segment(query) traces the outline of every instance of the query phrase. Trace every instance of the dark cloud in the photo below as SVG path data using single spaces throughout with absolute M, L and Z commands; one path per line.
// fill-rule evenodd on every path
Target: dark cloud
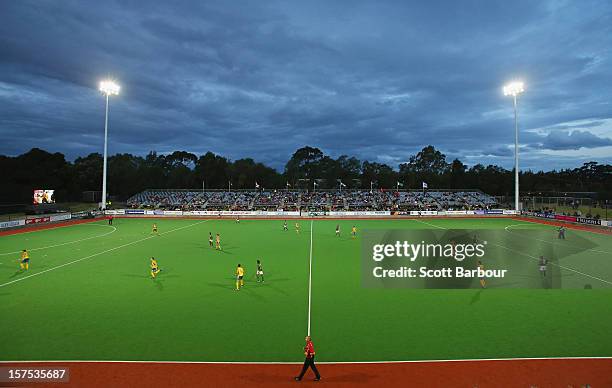
M 607 146 L 612 146 L 612 138 L 599 137 L 587 131 L 575 130 L 573 131 L 555 131 L 548 133 L 536 147 L 553 150 L 578 150 L 582 148 L 591 148 Z
M 428 143 L 467 163 L 493 163 L 512 168 L 514 135 L 511 101 L 501 95 L 501 84 L 514 77 L 524 77 L 528 90 L 519 99 L 521 142 L 533 151 L 521 160 L 525 168 L 573 167 L 589 155 L 548 158 L 544 150 L 559 152 L 610 145 L 608 136 L 591 132 L 612 118 L 610 109 L 612 74 L 609 39 L 612 32 L 612 5 L 605 1 L 568 2 L 546 1 L 427 3 L 340 1 L 336 2 L 110 1 L 0 1 L 0 153 L 17 154 L 35 146 L 66 153 L 70 158 L 102 149 L 103 99 L 95 89 L 100 78 L 114 76 L 122 85 L 122 94 L 111 101 L 110 151 L 143 154 L 151 150 L 167 153 L 180 148 L 199 154 L 210 150 L 236 159 L 249 156 L 280 169 L 296 148 L 306 145 L 318 146 L 333 156 L 347 154 L 396 166 Z M 592 156 L 595 160 L 611 162 L 610 157 Z M 536 129 L 544 128 L 549 134 L 543 137 Z
M 496 148 L 486 149 L 483 151 L 483 155 L 493 157 L 513 157 L 514 153 L 514 148 L 506 147 L 494 147 Z

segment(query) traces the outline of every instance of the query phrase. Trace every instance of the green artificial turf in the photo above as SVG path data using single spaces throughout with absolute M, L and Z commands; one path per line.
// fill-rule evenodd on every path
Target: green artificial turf
M 188 361 L 301 361 L 301 349 L 308 322 L 308 279 L 311 221 L 301 220 L 301 234 L 296 234 L 291 220 L 287 233 L 282 231 L 282 220 L 206 220 L 156 219 L 161 236 L 150 235 L 152 219 L 116 219 L 112 228 L 103 221 L 0 237 L 0 360 L 165 360 Z M 505 236 L 499 245 L 510 244 L 518 261 L 529 263 L 537 272 L 537 263 L 525 255 L 537 256 L 542 250 L 559 252 L 554 227 L 506 219 L 426 219 L 422 220 L 315 220 L 313 224 L 312 296 L 311 327 L 319 361 L 357 361 L 527 357 L 612 356 L 612 302 L 612 237 L 570 229 L 559 265 L 572 270 L 558 268 L 562 289 L 496 288 L 493 281 L 490 289 L 388 289 L 364 288 L 361 283 L 361 240 L 349 237 L 350 227 L 356 223 L 360 234 L 367 229 L 497 229 Z M 246 285 L 240 292 L 234 291 L 234 269 L 239 262 L 246 268 Z M 28 272 L 19 271 L 18 250 L 29 248 L 32 264 Z M 208 232 L 221 233 L 223 253 L 208 247 Z M 157 257 L 162 273 L 154 281 L 149 274 L 149 256 Z M 255 261 L 261 258 L 265 272 L 265 284 L 255 283 Z M 341 238 L 333 235 L 337 223 L 343 228 Z

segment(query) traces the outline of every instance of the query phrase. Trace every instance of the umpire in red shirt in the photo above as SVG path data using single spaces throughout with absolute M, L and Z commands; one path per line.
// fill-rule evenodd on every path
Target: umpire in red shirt
M 306 344 L 304 348 L 305 359 L 303 367 L 299 376 L 295 377 L 295 381 L 300 381 L 306 372 L 309 367 L 312 369 L 316 377 L 314 381 L 320 381 L 321 377 L 316 367 L 314 362 L 315 352 L 313 344 L 309 335 L 305 337 Z

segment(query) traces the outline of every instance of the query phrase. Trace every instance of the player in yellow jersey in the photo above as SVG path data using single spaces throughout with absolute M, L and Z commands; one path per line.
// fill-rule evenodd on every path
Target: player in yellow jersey
M 241 287 L 245 286 L 244 285 L 244 279 L 243 281 L 244 273 L 244 268 L 240 266 L 242 265 L 240 264 L 238 264 L 238 265 L 235 272 L 236 278 L 236 291 L 239 291 Z
M 300 232 L 300 225 L 297 221 L 295 224 L 295 229 L 297 234 L 301 233 Z
M 482 289 L 486 288 L 486 282 L 484 277 L 480 277 L 479 279 L 481 287 Z M 482 271 L 484 271 L 484 266 L 481 261 L 478 261 L 478 268 Z
M 154 280 L 155 279 L 157 274 L 161 271 L 158 266 L 157 260 L 153 257 L 151 257 L 150 262 L 151 272 L 151 276 Z
M 29 262 L 30 260 L 28 251 L 25 248 L 21 253 L 20 264 L 20 268 L 23 270 L 28 270 L 29 268 Z
M 352 239 L 353 238 L 355 238 L 356 237 L 357 229 L 355 225 L 354 224 L 351 230 Z
M 156 223 L 155 222 L 152 226 L 152 230 L 151 234 L 154 234 L 159 235 L 158 232 L 158 228 Z
M 216 250 L 222 250 L 220 240 L 220 235 L 218 232 L 216 235 Z

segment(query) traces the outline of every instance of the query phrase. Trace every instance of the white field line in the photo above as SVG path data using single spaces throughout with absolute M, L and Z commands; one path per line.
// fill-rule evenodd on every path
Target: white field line
M 555 263 L 551 262 L 550 264 L 554 265 L 558 267 L 572 272 L 577 273 L 590 278 L 612 285 L 612 282 L 580 271 L 576 270 L 572 268 Z M 499 244 L 493 242 L 489 242 L 491 244 L 524 256 L 528 257 L 537 261 L 539 261 L 539 259 L 535 257 L 520 251 L 515 250 Z M 447 230 L 448 229 L 434 224 L 432 224 L 418 219 L 414 219 L 417 221 L 428 225 L 434 227 L 441 229 Z
M 65 220 L 67 221 L 59 221 L 62 222 L 66 222 L 68 223 L 63 225 L 53 224 L 46 224 L 50 226 L 51 227 L 38 229 L 19 231 L 18 235 L 19 235 L 31 233 L 36 233 L 40 232 L 51 231 L 55 229 L 75 226 L 85 224 L 88 222 L 82 223 L 84 222 L 76 222 L 74 223 L 69 220 Z M 100 220 L 88 221 L 89 222 L 94 223 L 105 220 L 106 219 L 98 219 Z M 40 225 L 42 224 L 37 224 Z M 14 235 L 16 234 L 11 234 Z
M 447 228 L 442 227 L 437 225 L 426 222 L 419 219 L 412 219 L 412 220 L 431 226 L 440 229 L 446 230 Z
M 535 224 L 549 226 L 555 228 L 561 225 L 558 225 L 547 223 L 543 220 L 539 219 L 535 219 L 521 218 L 522 219 L 511 218 L 515 221 L 523 222 L 531 224 Z M 589 233 L 600 235 L 609 235 L 601 230 L 601 232 L 597 230 L 591 229 L 574 228 L 570 226 L 579 226 L 579 225 L 569 223 L 569 229 L 580 232 Z M 554 219 L 550 221 L 555 221 Z M 587 226 L 589 225 L 584 225 Z
M 313 224 L 314 226 L 313 220 L 311 220 L 310 233 L 310 243 L 309 266 L 309 270 L 308 293 L 308 324 L 307 335 L 310 336 L 311 334 L 311 311 L 312 277 L 312 263 L 313 241 Z
M 569 271 L 580 274 L 587 277 L 612 285 L 612 282 L 577 270 L 552 262 L 550 264 Z M 502 248 L 510 251 L 530 258 L 536 261 L 540 261 L 537 257 L 512 249 L 502 245 L 490 242 L 492 244 Z
M 87 256 L 47 269 L 43 271 L 31 274 L 6 283 L 0 284 L 0 287 L 2 287 L 25 280 L 29 278 L 43 274 L 63 267 L 77 263 L 84 260 L 88 259 L 128 246 L 144 241 L 187 228 L 209 221 L 208 220 L 204 220 L 199 222 L 198 222 L 177 228 L 161 233 L 158 235 L 153 235 L 137 240 L 112 248 Z
M 559 245 L 561 244 L 557 243 L 532 237 L 528 235 L 521 235 L 522 237 L 526 237 L 535 240 L 553 245 Z M 511 224 L 513 225 L 509 225 L 504 228 L 507 232 L 517 234 L 511 230 L 510 229 L 511 227 L 516 226 L 529 226 L 531 225 L 519 224 Z M 608 254 L 612 254 L 612 252 L 605 251 L 589 248 L 588 248 L 584 250 L 589 251 L 590 251 L 598 253 Z M 575 245 L 571 244 L 566 244 L 572 247 L 577 249 L 581 249 L 581 248 Z
M 53 245 L 36 248 L 28 249 L 28 251 L 35 251 L 47 249 L 76 243 L 92 239 L 106 236 L 115 232 L 116 228 L 114 226 L 99 224 L 82 224 L 85 225 L 96 226 L 109 227 L 113 229 L 113 230 L 107 233 L 95 236 L 62 243 Z M 20 253 L 22 251 L 16 251 L 14 252 L 0 253 L 0 257 L 1 256 L 16 254 Z
M 521 361 L 544 360 L 612 360 L 611 356 L 594 356 L 590 357 L 584 356 L 570 356 L 566 357 L 528 357 L 506 358 L 463 359 L 442 359 L 420 360 L 399 360 L 377 361 L 327 361 L 317 362 L 317 364 L 389 364 L 412 363 L 440 363 L 463 362 L 479 362 L 502 361 Z M 243 364 L 260 365 L 300 365 L 304 362 L 294 361 L 167 361 L 145 360 L 22 360 L 24 361 L 15 360 L 13 361 L 0 361 L 0 364 L 17 363 L 52 363 L 56 364 L 61 363 L 140 363 L 163 364 L 235 364 L 239 365 Z

